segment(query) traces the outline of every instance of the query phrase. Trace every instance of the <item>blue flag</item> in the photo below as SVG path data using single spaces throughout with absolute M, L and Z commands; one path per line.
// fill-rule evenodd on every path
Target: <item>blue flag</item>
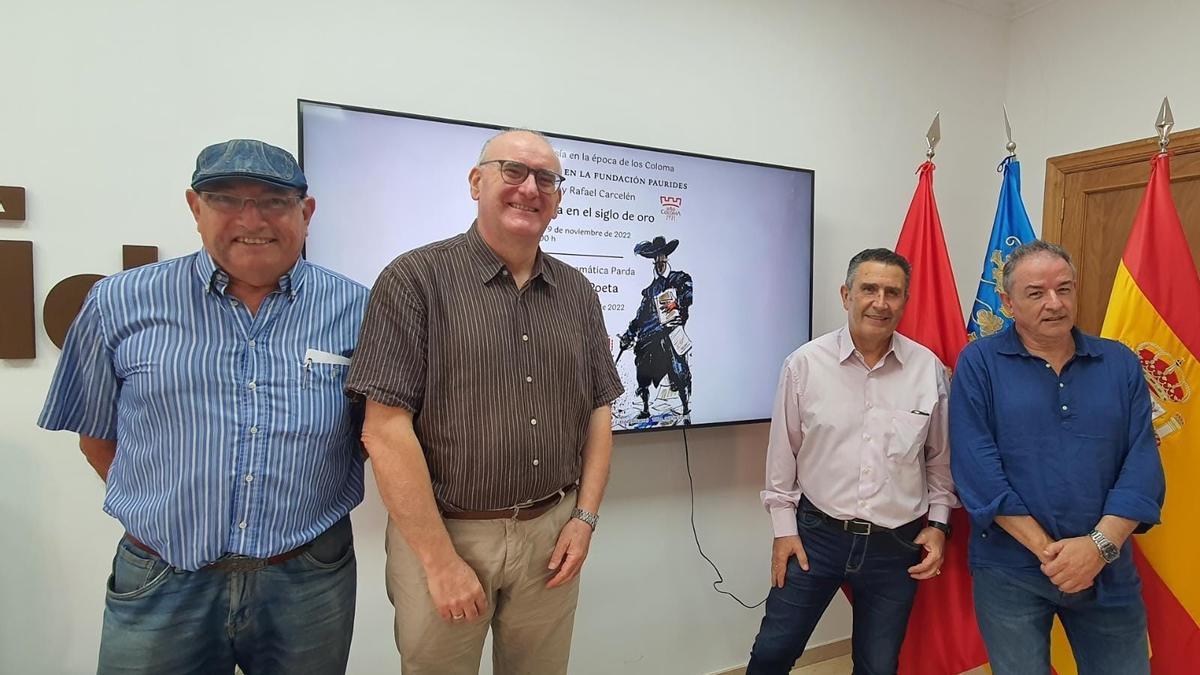
M 1003 177 L 998 205 L 976 297 L 967 326 L 968 338 L 972 340 L 999 332 L 1012 322 L 1012 318 L 1004 309 L 999 297 L 1003 282 L 1003 267 L 1013 249 L 1036 238 L 1020 194 L 1020 164 L 1013 155 L 1001 162 Z

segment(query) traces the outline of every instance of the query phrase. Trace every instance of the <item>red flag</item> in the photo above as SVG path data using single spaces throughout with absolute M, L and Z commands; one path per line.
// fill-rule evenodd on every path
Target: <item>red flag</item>
M 941 576 L 919 582 L 906 638 L 901 649 L 899 672 L 903 675 L 957 675 L 987 662 L 986 651 L 978 629 L 973 608 L 970 573 L 967 568 L 967 542 L 970 536 L 969 520 L 961 508 L 951 511 L 953 535 L 948 541 Z M 897 331 L 929 348 L 949 368 L 953 368 L 960 352 L 967 342 L 966 329 L 934 195 L 932 181 L 935 164 L 926 162 L 918 168 L 918 184 L 895 250 L 912 264 L 908 303 Z
M 926 346 L 949 368 L 953 368 L 961 350 L 967 343 L 966 328 L 933 191 L 933 173 L 936 166 L 931 162 L 926 162 L 918 168 L 919 181 L 896 246 L 896 252 L 905 257 L 912 266 L 908 301 L 904 315 L 897 329 L 902 334 Z

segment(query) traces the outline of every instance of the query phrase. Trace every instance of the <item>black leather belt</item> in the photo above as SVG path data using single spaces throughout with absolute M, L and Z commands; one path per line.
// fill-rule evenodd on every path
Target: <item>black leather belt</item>
M 310 548 L 311 542 L 286 552 L 266 558 L 256 558 L 238 555 L 232 555 L 226 556 L 204 566 L 200 570 L 214 570 L 236 572 L 243 572 L 254 571 L 285 562 L 299 556 Z M 156 551 L 127 532 L 125 537 L 131 544 L 145 552 L 159 558 L 162 558 Z
M 818 516 L 825 522 L 837 528 L 856 535 L 864 536 L 868 536 L 874 532 L 880 532 L 889 531 L 893 528 L 888 528 L 877 525 L 869 521 L 858 519 L 843 520 L 837 519 L 816 509 L 808 509 L 807 512 Z
M 857 519 L 842 520 L 829 515 L 821 511 L 806 499 L 803 499 L 800 508 L 802 512 L 809 513 L 822 519 L 825 523 L 849 533 L 861 536 L 868 536 L 874 533 L 881 532 L 902 531 L 915 527 L 918 531 L 922 522 L 920 518 L 895 528 L 890 528 L 878 525 L 869 521 Z

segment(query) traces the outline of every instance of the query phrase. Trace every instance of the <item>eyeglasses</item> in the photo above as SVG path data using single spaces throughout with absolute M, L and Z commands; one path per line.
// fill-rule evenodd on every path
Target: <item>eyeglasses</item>
M 277 217 L 287 213 L 304 199 L 298 195 L 271 195 L 254 198 L 246 198 L 226 193 L 202 191 L 197 191 L 208 205 L 218 212 L 226 214 L 236 214 L 242 212 L 247 203 L 253 203 L 263 217 Z
M 479 166 L 495 163 L 499 165 L 501 176 L 504 182 L 513 185 L 523 184 L 532 171 L 536 186 L 542 193 L 553 194 L 565 180 L 563 176 L 551 171 L 543 169 L 534 169 L 520 162 L 509 160 L 487 160 L 479 163 Z

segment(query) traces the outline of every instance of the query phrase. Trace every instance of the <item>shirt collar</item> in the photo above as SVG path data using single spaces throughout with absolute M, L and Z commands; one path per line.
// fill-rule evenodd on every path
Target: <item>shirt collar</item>
M 837 333 L 838 352 L 839 362 L 844 364 L 856 351 L 854 343 L 849 331 L 848 324 L 841 326 Z M 893 333 L 892 339 L 888 349 L 880 360 L 880 365 L 887 360 L 888 355 L 893 355 L 902 367 L 905 360 L 907 344 L 905 344 L 903 336 Z
M 997 351 L 1002 354 L 1032 357 L 1022 342 L 1014 324 L 1011 324 L 995 338 L 1000 341 Z M 1071 332 L 1075 347 L 1075 356 L 1100 357 L 1102 353 L 1098 339 L 1083 332 L 1074 326 Z
M 474 265 L 479 275 L 480 281 L 485 284 L 489 282 L 506 269 L 503 262 L 487 244 L 478 230 L 478 224 L 475 220 L 465 235 L 467 246 L 472 255 Z M 552 267 L 545 262 L 545 256 L 539 247 L 535 259 L 530 280 L 540 278 L 553 286 L 555 282 Z
M 206 292 L 215 292 L 222 295 L 226 293 L 230 279 L 228 273 L 217 265 L 207 250 L 203 249 L 195 256 L 195 268 L 200 281 Z M 308 273 L 308 263 L 301 257 L 278 281 L 279 292 L 287 295 L 290 301 L 294 300 Z

